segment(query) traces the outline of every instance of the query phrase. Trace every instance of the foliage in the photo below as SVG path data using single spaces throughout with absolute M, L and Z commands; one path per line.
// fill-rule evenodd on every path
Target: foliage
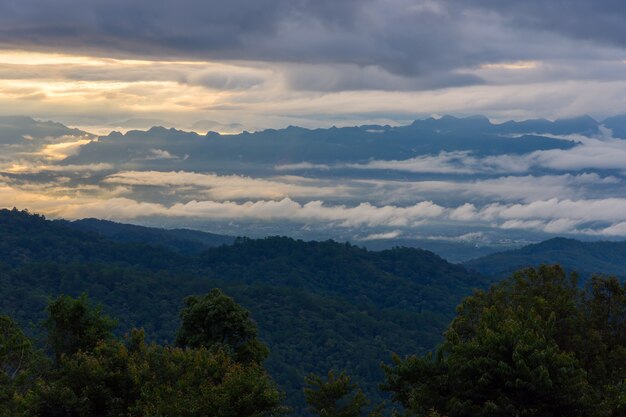
M 223 352 L 213 353 L 202 347 L 198 349 L 184 349 L 168 347 L 164 348 L 152 346 L 147 349 L 145 360 L 150 371 L 149 375 L 141 375 L 142 396 L 132 411 L 138 415 L 194 417 L 209 416 L 240 417 L 274 415 L 282 414 L 285 409 L 279 406 L 282 399 L 274 384 L 260 365 L 237 363 L 228 355 Z M 174 381 L 167 384 L 162 381 Z
M 374 253 L 352 245 L 333 242 L 307 242 L 278 237 L 257 240 L 240 239 L 233 245 L 214 248 L 193 256 L 145 244 L 113 242 L 93 233 L 75 230 L 62 222 L 52 222 L 25 212 L 0 210 L 0 313 L 12 316 L 31 336 L 42 337 L 43 333 L 29 324 L 45 319 L 49 299 L 64 294 L 76 297 L 84 293 L 102 306 L 104 312 L 119 320 L 118 337 L 136 327 L 144 328 L 149 342 L 170 343 L 180 325 L 178 314 L 183 299 L 191 294 L 205 294 L 217 287 L 234 297 L 247 310 L 258 326 L 261 341 L 272 349 L 265 365 L 287 395 L 287 403 L 298 411 L 304 410 L 303 379 L 310 373 L 325 373 L 329 369 L 346 369 L 372 401 L 382 401 L 377 387 L 384 375 L 379 365 L 395 352 L 401 355 L 424 352 L 436 345 L 454 313 L 454 306 L 475 287 L 487 287 L 489 281 L 443 260 L 431 252 L 401 248 Z
M 171 250 L 185 254 L 197 254 L 210 247 L 233 243 L 234 237 L 215 234 L 193 230 L 183 229 L 161 229 L 120 223 L 104 220 L 91 218 L 71 221 L 57 220 L 68 227 L 89 233 L 94 233 L 100 236 L 117 242 L 128 243 L 155 243 Z
M 33 336 L 47 338 L 54 361 L 47 361 L 10 319 L 0 319 L 1 413 L 12 416 L 260 416 L 284 413 L 281 394 L 261 364 L 267 343 L 272 349 L 265 365 L 287 394 L 286 402 L 301 414 L 306 395 L 315 414 L 362 415 L 367 397 L 375 404 L 382 399 L 375 387 L 382 377 L 379 364 L 396 351 L 393 365 L 385 367 L 385 389 L 407 414 L 423 416 L 626 416 L 626 286 L 615 278 L 593 277 L 582 288 L 576 277 L 555 266 L 525 270 L 485 291 L 478 291 L 462 302 L 440 345 L 434 353 L 416 357 L 435 345 L 456 303 L 474 287 L 486 287 L 489 282 L 427 252 L 401 248 L 376 253 L 336 242 L 304 242 L 285 238 L 245 239 L 192 256 L 144 245 L 114 243 L 20 211 L 0 211 L 0 309 L 24 325 L 47 318 L 43 329 L 28 329 Z M 355 380 L 343 374 L 309 378 L 307 391 L 302 390 L 306 373 L 345 368 Z M 120 317 L 120 327 L 116 332 L 105 312 Z M 208 294 L 187 298 L 178 321 L 176 312 L 188 294 Z M 65 293 L 79 298 L 62 296 L 48 306 L 50 297 Z M 102 305 L 101 311 L 89 302 L 83 292 Z M 178 330 L 176 347 L 168 345 Z M 216 287 L 236 298 L 241 307 Z
M 247 363 L 253 362 L 260 363 L 268 356 L 270 350 L 258 340 L 258 332 L 256 326 L 249 317 L 249 312 L 239 305 L 231 298 L 223 294 L 219 289 L 215 288 L 208 294 L 203 297 L 190 296 L 185 299 L 185 307 L 181 313 L 181 326 L 176 338 L 177 346 L 197 348 L 205 347 L 211 350 L 224 350 L 237 361 Z
M 5 316 L 0 316 L 0 417 L 16 415 L 22 410 L 24 403 L 24 396 L 27 392 L 29 387 L 37 376 L 46 366 L 45 362 L 41 354 L 35 350 L 32 343 L 24 334 L 14 321 Z
M 626 323 L 625 287 L 614 278 L 595 277 L 584 291 L 578 288 L 575 276 L 567 277 L 562 268 L 543 266 L 538 269 L 527 269 L 485 292 L 479 291 L 463 301 L 445 336 L 445 340 L 435 353 L 421 357 L 395 358 L 393 366 L 386 367 L 387 380 L 384 388 L 413 415 L 427 416 L 433 411 L 445 416 L 605 416 L 624 415 L 623 386 L 626 375 L 624 364 L 626 360 L 623 330 Z
M 99 307 L 90 306 L 86 295 L 82 294 L 77 300 L 67 296 L 61 296 L 48 306 L 49 317 L 44 324 L 48 332 L 48 343 L 54 353 L 55 358 L 58 362 L 63 355 L 72 355 L 80 351 L 91 351 L 101 341 L 109 339 L 112 335 L 112 331 L 115 326 L 115 321 L 108 317 L 102 315 Z
M 53 351 L 57 361 L 34 379 L 37 363 L 29 359 L 31 342 L 6 318 L 0 320 L 2 332 L 2 382 L 15 382 L 2 385 L 0 416 L 83 417 L 129 417 L 162 416 L 198 417 L 208 416 L 223 417 L 257 417 L 283 414 L 285 410 L 281 405 L 282 397 L 264 368 L 260 364 L 239 362 L 223 351 L 211 351 L 204 347 L 182 348 L 145 343 L 143 330 L 133 330 L 123 339 L 114 338 L 107 332 L 92 331 L 111 321 L 106 317 L 102 317 L 99 310 L 91 305 L 85 297 L 75 299 L 65 296 L 53 302 L 50 309 L 51 314 L 58 314 L 60 305 L 62 313 L 80 311 L 78 321 L 91 343 L 72 349 L 62 346 L 62 352 Z M 84 318 L 89 317 L 89 323 L 95 329 L 88 329 Z M 54 332 L 58 327 L 48 327 Z M 76 336 L 69 331 L 70 338 Z
M 350 377 L 343 372 L 336 376 L 333 371 L 329 371 L 326 380 L 316 375 L 309 375 L 305 381 L 307 386 L 304 390 L 307 402 L 309 406 L 309 411 L 321 417 L 361 417 L 364 413 L 364 409 L 369 403 L 366 397 L 356 384 L 352 383 Z

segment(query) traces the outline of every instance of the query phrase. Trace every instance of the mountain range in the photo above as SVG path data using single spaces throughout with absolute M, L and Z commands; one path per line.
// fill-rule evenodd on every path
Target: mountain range
M 273 169 L 275 165 L 282 165 L 300 163 L 321 164 L 375 160 L 402 160 L 425 154 L 458 151 L 472 151 L 482 155 L 491 155 L 501 153 L 525 153 L 537 150 L 566 149 L 575 145 L 575 141 L 557 139 L 542 135 L 596 134 L 601 124 L 589 117 L 551 121 L 539 120 L 493 124 L 485 117 L 460 118 L 445 116 L 439 119 L 416 120 L 410 125 L 397 127 L 374 125 L 321 129 L 308 129 L 292 126 L 282 129 L 269 129 L 251 133 L 246 131 L 238 134 L 221 134 L 209 131 L 205 136 L 170 128 L 154 127 L 144 131 L 132 130 L 125 133 L 113 132 L 83 147 L 77 155 L 67 158 L 64 163 L 70 165 L 110 162 L 131 168 L 141 161 L 142 166 L 155 167 L 174 166 L 179 169 L 196 170 L 211 169 L 224 172 L 249 172 L 261 169 Z M 150 149 L 168 152 L 150 155 Z M 502 136 L 511 136 L 503 141 Z

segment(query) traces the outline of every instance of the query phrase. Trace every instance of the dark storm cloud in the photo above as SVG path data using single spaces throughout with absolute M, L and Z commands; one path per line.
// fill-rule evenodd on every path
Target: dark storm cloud
M 300 63 L 337 63 L 363 65 L 378 65 L 394 73 L 411 75 L 451 69 L 480 61 L 469 51 L 463 51 L 466 43 L 460 30 L 447 12 L 427 3 L 399 0 L 384 2 L 373 0 L 275 0 L 212 2 L 196 0 L 167 1 L 73 0 L 24 0 L 0 2 L 0 44 L 25 48 L 38 48 L 100 54 L 137 55 L 173 58 L 228 59 L 295 62 Z
M 40 45 L 56 49 L 71 48 L 112 51 L 157 55 L 177 52 L 182 55 L 203 57 L 207 54 L 221 54 L 241 58 L 246 54 L 254 54 L 254 46 L 276 38 L 282 25 L 289 21 L 295 24 L 313 21 L 326 22 L 323 24 L 349 27 L 352 14 L 362 2 L 357 0 L 341 2 L 341 6 L 333 6 L 334 2 L 322 1 L 261 0 L 257 1 L 235 0 L 225 1 L 180 0 L 175 2 L 168 0 L 143 1 L 113 0 L 60 0 L 56 1 L 38 0 L 8 1 L 0 3 L 0 39 L 7 44 Z
M 194 0 L 54 0 L 7 0 L 0 3 L 0 45 L 12 48 L 36 49 L 110 56 L 168 59 L 233 60 L 290 63 L 286 81 L 295 89 L 326 91 L 374 89 L 393 90 L 421 90 L 485 83 L 480 74 L 466 74 L 484 64 L 525 60 L 615 60 L 623 52 L 615 47 L 626 46 L 626 3 L 619 1 L 574 0 L 570 1 L 434 0 L 247 0 L 214 1 Z M 182 81 L 217 88 L 237 89 L 260 85 L 264 81 L 257 77 L 230 78 L 224 75 L 206 74 L 206 76 Z M 321 80 L 307 64 L 326 65 L 327 78 Z M 581 39 L 594 41 L 593 46 L 581 47 L 576 42 Z M 590 74 L 589 79 L 603 79 L 601 74 Z
M 190 84 L 203 86 L 208 88 L 220 90 L 242 90 L 251 88 L 263 84 L 264 80 L 262 77 L 250 74 L 229 74 L 222 71 L 205 71 L 186 78 L 183 81 Z
M 402 91 L 432 90 L 442 88 L 483 84 L 484 80 L 474 75 L 450 72 L 429 74 L 418 77 L 413 77 L 389 73 L 374 66 L 359 67 L 354 65 L 328 65 L 324 66 L 311 65 L 291 67 L 287 69 L 287 78 L 288 86 L 294 90 L 331 92 L 344 91 L 369 90 Z
M 247 36 L 272 34 L 275 30 L 275 23 L 281 21 L 289 2 L 274 1 L 269 6 L 267 1 L 246 2 L 242 1 L 214 2 L 183 0 L 175 2 L 162 0 L 152 1 L 89 0 L 85 1 L 67 0 L 49 1 L 43 0 L 6 1 L 0 4 L 1 39 L 8 44 L 16 43 L 42 45 L 57 49 L 70 48 L 117 51 L 136 53 L 156 54 L 176 49 L 191 53 L 209 49 L 217 50 L 235 47 Z
M 451 0 L 450 4 L 454 7 L 473 8 L 496 12 L 513 25 L 560 33 L 560 34 L 578 39 L 613 44 L 622 47 L 626 46 L 626 3 L 622 0 L 569 0 L 565 1 L 547 0 L 504 1 L 500 0 Z

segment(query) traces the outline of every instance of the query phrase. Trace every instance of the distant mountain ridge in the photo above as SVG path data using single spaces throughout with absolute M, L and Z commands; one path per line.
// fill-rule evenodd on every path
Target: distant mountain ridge
M 295 126 L 234 134 L 224 134 L 208 131 L 204 136 L 195 132 L 157 126 L 144 130 L 130 130 L 123 134 L 115 131 L 79 148 L 78 152 L 57 163 L 64 165 L 108 164 L 119 169 L 182 170 L 229 173 L 275 172 L 276 166 L 308 162 L 313 166 L 329 164 L 365 163 L 372 160 L 406 160 L 417 156 L 437 154 L 441 152 L 468 152 L 478 155 L 523 154 L 539 150 L 568 149 L 577 145 L 576 141 L 552 136 L 591 135 L 599 133 L 602 125 L 612 129 L 616 137 L 626 138 L 626 116 L 615 116 L 599 121 L 589 116 L 553 120 L 539 119 L 493 123 L 485 116 L 457 117 L 447 115 L 440 118 L 418 119 L 407 125 L 397 126 L 367 124 L 360 126 L 309 129 Z M 18 145 L 29 151 L 35 143 L 64 139 L 67 135 L 75 137 L 96 137 L 82 130 L 69 128 L 59 123 L 38 120 L 22 116 L 0 117 L 0 142 L 3 146 Z
M 27 116 L 0 116 L 0 144 L 14 144 L 33 141 L 45 141 L 54 138 L 68 135 L 77 136 L 87 136 L 96 137 L 80 129 L 67 127 L 61 123 L 50 121 L 40 121 Z
M 210 131 L 205 135 L 157 126 L 144 131 L 132 130 L 125 133 L 113 132 L 81 148 L 79 153 L 66 159 L 63 164 L 84 164 L 106 162 L 133 168 L 139 159 L 143 165 L 157 169 L 171 168 L 193 170 L 240 171 L 257 168 L 273 169 L 275 165 L 306 162 L 321 164 L 348 162 L 365 162 L 373 159 L 388 160 L 402 160 L 425 154 L 469 151 L 476 154 L 489 155 L 504 153 L 526 153 L 538 150 L 567 149 L 576 145 L 576 141 L 552 138 L 551 135 L 568 135 L 573 134 L 590 135 L 598 133 L 601 123 L 588 116 L 550 121 L 541 119 L 495 124 L 483 116 L 463 118 L 445 116 L 438 119 L 431 118 L 418 120 L 406 126 L 372 125 L 310 129 L 292 126 L 281 129 L 273 129 L 235 134 L 222 134 Z M 157 159 L 147 153 L 156 149 L 168 157 Z
M 584 277 L 599 273 L 626 278 L 626 241 L 615 242 L 603 241 L 584 242 L 578 240 L 558 237 L 517 249 L 495 253 L 463 263 L 466 268 L 477 271 L 482 274 L 494 277 L 504 277 L 519 269 L 542 264 L 559 264 L 569 271 L 575 271 Z

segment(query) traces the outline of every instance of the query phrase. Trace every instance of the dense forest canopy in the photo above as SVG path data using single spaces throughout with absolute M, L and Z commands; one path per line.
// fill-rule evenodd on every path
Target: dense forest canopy
M 626 416 L 626 285 L 613 278 L 594 277 L 582 290 L 578 285 L 576 275 L 568 276 L 560 266 L 543 266 L 538 269 L 526 269 L 486 291 L 478 291 L 460 304 L 456 317 L 446 331 L 444 342 L 430 355 L 395 359 L 394 365 L 386 367 L 386 390 L 414 416 L 474 417 L 479 416 Z
M 497 284 L 492 280 L 448 263 L 430 252 L 401 248 L 378 252 L 333 242 L 305 242 L 277 237 L 258 240 L 245 239 L 194 254 L 144 244 L 115 241 L 25 212 L 0 210 L 0 337 L 0 398 L 5 415 L 123 416 L 272 415 L 281 413 L 356 416 L 397 413 L 420 416 L 622 416 L 626 411 L 626 286 L 617 279 L 597 276 L 582 283 L 558 266 L 524 270 Z
M 304 409 L 303 380 L 310 372 L 324 374 L 330 369 L 346 370 L 373 401 L 381 400 L 377 387 L 383 375 L 379 364 L 389 359 L 392 352 L 402 355 L 430 350 L 441 340 L 441 334 L 454 314 L 454 306 L 475 287 L 487 287 L 490 280 L 445 261 L 431 252 L 401 248 L 374 253 L 352 245 L 333 242 L 306 242 L 280 237 L 255 240 L 239 239 L 232 245 L 211 248 L 196 255 L 143 243 L 110 240 L 104 236 L 25 212 L 5 210 L 0 213 L 0 313 L 13 317 L 29 335 L 42 338 L 42 331 L 35 325 L 46 318 L 46 308 L 51 298 L 64 294 L 76 297 L 84 292 L 119 322 L 116 332 L 119 337 L 137 326 L 144 329 L 148 341 L 172 343 L 180 324 L 178 314 L 187 296 L 208 294 L 213 288 L 220 288 L 248 310 L 258 325 L 260 338 L 272 350 L 265 365 L 287 396 L 288 404 L 298 409 Z
M 374 404 L 346 373 L 329 371 L 326 378 L 309 374 L 304 391 L 310 414 L 326 417 L 372 417 L 386 415 L 471 417 L 476 416 L 622 416 L 626 411 L 626 287 L 614 278 L 594 277 L 583 290 L 558 266 L 523 270 L 502 283 L 464 299 L 437 352 L 423 356 L 394 357 L 394 364 L 383 366 L 386 374 L 382 388 L 391 394 L 392 404 Z M 48 337 L 43 351 L 38 349 L 9 316 L 0 316 L 0 416 L 29 416 L 114 417 L 146 416 L 217 417 L 275 416 L 297 411 L 284 406 L 285 399 L 262 365 L 268 352 L 246 310 L 216 288 L 204 296 L 186 298 L 175 346 L 146 343 L 143 330 L 133 329 L 122 338 L 113 336 L 114 322 L 84 296 L 75 299 L 64 295 L 51 302 L 47 309 L 48 319 L 43 323 Z
M 190 346 L 183 343 L 178 347 L 145 342 L 143 330 L 134 329 L 123 338 L 115 338 L 112 332 L 113 320 L 105 316 L 83 296 L 77 299 L 63 296 L 52 302 L 48 308 L 46 354 L 36 349 L 11 319 L 5 316 L 0 317 L 0 382 L 0 413 L 1 417 L 38 416 L 89 417 L 162 416 L 198 417 L 203 416 L 245 417 L 279 415 L 286 410 L 281 404 L 281 395 L 262 365 L 263 357 L 248 358 L 240 362 L 234 341 L 241 336 L 233 329 L 244 328 L 251 332 L 246 343 L 263 346 L 254 336 L 256 329 L 241 307 L 216 289 L 204 299 L 204 308 L 218 310 L 232 319 L 222 341 L 205 339 Z M 181 333 L 197 319 L 183 310 Z M 207 314 L 205 323 L 217 327 L 221 322 Z

